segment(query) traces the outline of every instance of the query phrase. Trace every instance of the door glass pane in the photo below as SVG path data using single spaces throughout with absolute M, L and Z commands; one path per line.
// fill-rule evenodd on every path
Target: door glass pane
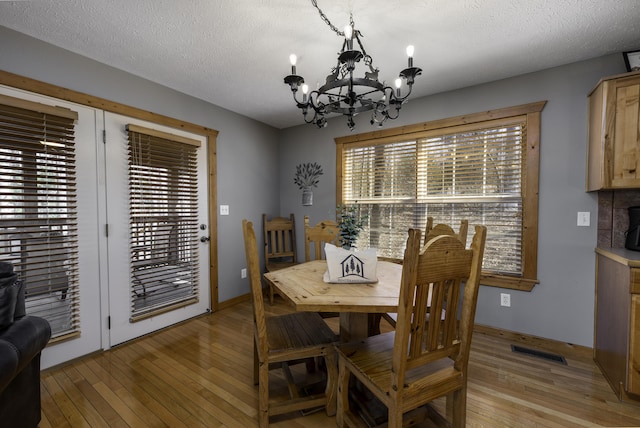
M 74 119 L 8 105 L 0 104 L 0 260 L 12 263 L 19 279 L 24 283 L 27 309 L 27 314 L 40 316 L 48 320 L 55 338 L 79 332 L 78 256 L 76 175 L 74 129 Z
M 132 320 L 185 302 L 198 301 L 198 233 L 197 146 L 142 133 L 129 131 L 129 190 L 130 208 L 131 296 Z

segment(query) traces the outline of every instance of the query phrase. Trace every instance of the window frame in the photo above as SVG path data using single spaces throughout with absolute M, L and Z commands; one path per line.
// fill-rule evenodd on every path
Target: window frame
M 531 291 L 537 282 L 538 225 L 539 161 L 541 114 L 547 100 L 510 107 L 463 115 L 416 124 L 335 138 L 336 148 L 336 205 L 343 204 L 344 151 L 349 148 L 376 145 L 381 143 L 420 138 L 426 133 L 440 130 L 446 132 L 447 128 L 477 124 L 480 129 L 484 122 L 499 120 L 510 120 L 522 115 L 527 128 L 525 145 L 526 149 L 525 160 L 522 166 L 522 203 L 522 276 L 508 275 L 483 270 L 481 281 L 482 285 L 527 291 Z

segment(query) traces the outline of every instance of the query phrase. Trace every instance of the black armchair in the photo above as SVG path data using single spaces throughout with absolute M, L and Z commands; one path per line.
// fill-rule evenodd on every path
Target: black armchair
M 50 324 L 43 318 L 26 315 L 25 306 L 24 285 L 17 278 L 10 263 L 0 262 L 0 422 L 2 426 L 33 428 L 37 426 L 41 419 L 40 370 L 40 362 L 41 352 L 48 342 L 51 336 Z

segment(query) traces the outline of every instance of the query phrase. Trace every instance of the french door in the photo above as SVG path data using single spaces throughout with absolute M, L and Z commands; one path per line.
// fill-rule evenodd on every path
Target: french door
M 106 278 L 100 278 L 107 261 L 103 256 L 104 244 L 99 232 L 104 210 L 104 181 L 99 179 L 103 172 L 104 156 L 97 139 L 102 126 L 102 112 L 95 109 L 0 85 L 0 103 L 4 105 L 0 127 L 0 255 L 0 260 L 12 263 L 25 288 L 27 314 L 43 317 L 49 321 L 52 331 L 52 339 L 42 354 L 41 367 L 47 368 L 101 349 L 102 339 L 100 285 Z M 63 134 L 58 110 L 69 119 Z
M 202 136 L 114 114 L 66 101 L 0 85 L 0 260 L 11 263 L 25 285 L 27 313 L 48 319 L 53 331 L 52 339 L 42 354 L 42 367 L 47 368 L 126 341 L 208 311 L 210 307 L 207 138 Z
M 209 262 L 209 239 L 207 172 L 207 142 L 205 137 L 112 113 L 104 112 L 105 137 L 108 239 L 108 277 L 109 347 L 206 312 L 210 309 Z

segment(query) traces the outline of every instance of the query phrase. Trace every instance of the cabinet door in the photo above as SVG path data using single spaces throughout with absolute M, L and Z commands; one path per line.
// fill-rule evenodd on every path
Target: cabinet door
M 594 358 L 612 388 L 620 398 L 622 394 L 621 387 L 626 383 L 627 375 L 628 348 L 630 309 L 630 298 L 629 287 L 631 270 L 625 265 L 605 256 L 598 254 L 596 260 L 596 288 Z
M 640 120 L 640 77 L 634 76 L 630 78 L 623 78 L 610 82 L 610 91 L 607 97 L 606 114 L 605 151 L 611 156 L 605 156 L 605 160 L 609 157 L 612 164 L 609 171 L 611 175 L 611 188 L 640 188 L 640 134 L 639 130 Z
M 629 336 L 629 356 L 628 367 L 627 392 L 640 395 L 640 294 L 633 294 L 631 300 L 631 311 Z

